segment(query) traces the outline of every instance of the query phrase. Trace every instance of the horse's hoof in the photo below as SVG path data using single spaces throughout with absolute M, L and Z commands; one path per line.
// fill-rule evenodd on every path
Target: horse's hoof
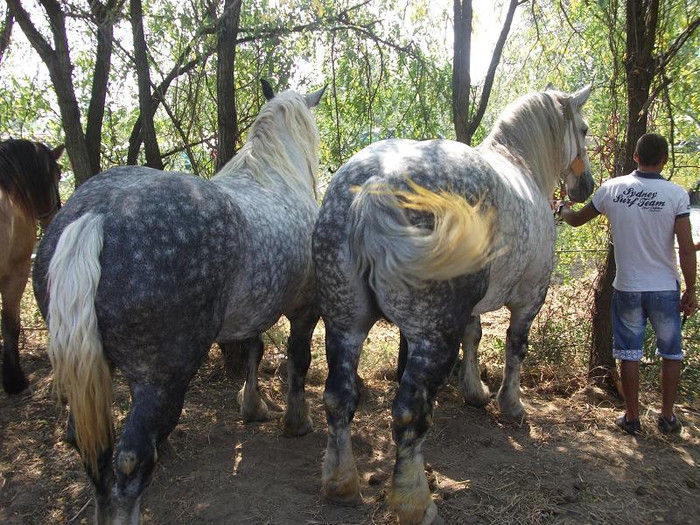
M 444 525 L 445 521 L 440 517 L 438 513 L 436 504 L 432 501 L 431 501 L 420 524 L 421 525 Z
M 244 423 L 261 422 L 266 422 L 270 420 L 270 415 L 266 405 L 264 405 L 265 407 L 263 410 L 261 406 L 256 407 L 251 410 L 241 409 L 241 417 Z
M 402 486 L 408 475 L 408 481 L 412 481 L 415 474 L 413 470 L 415 464 L 409 465 L 409 469 L 399 473 L 398 477 L 395 469 L 393 485 L 389 493 L 388 502 L 390 507 L 398 516 L 401 525 L 426 525 L 432 523 L 437 514 L 437 509 L 432 499 L 421 463 L 421 466 L 418 483 Z
M 239 404 L 241 407 L 241 417 L 244 423 L 257 422 L 265 422 L 269 420 L 270 416 L 268 407 L 259 394 L 255 396 L 253 400 L 245 400 L 244 389 L 241 389 L 238 393 L 237 397 Z
M 244 423 L 259 422 L 265 422 L 270 420 L 270 414 L 267 405 L 259 398 L 256 403 L 252 403 L 251 406 L 242 405 L 241 410 L 241 416 Z
M 283 435 L 286 437 L 300 437 L 312 432 L 313 428 L 312 421 L 310 417 L 306 418 L 300 422 L 295 421 L 291 421 L 285 417 L 283 427 Z
M 466 404 L 474 407 L 481 408 L 485 406 L 489 403 L 491 398 L 489 388 L 482 384 L 482 388 L 480 389 L 467 391 L 461 384 L 460 389 L 464 398 Z
M 516 421 L 522 421 L 525 415 L 524 407 L 520 401 L 516 399 L 516 402 L 505 402 L 502 398 L 498 398 L 498 404 L 501 414 L 506 418 Z
M 30 397 L 33 393 L 33 392 L 27 379 L 23 377 L 18 379 L 8 380 L 3 382 L 3 388 L 7 394 L 11 396 L 15 396 L 23 398 Z
M 324 500 L 338 505 L 349 506 L 356 506 L 362 504 L 362 498 L 359 485 L 359 481 L 356 476 L 354 479 L 346 480 L 342 482 L 332 481 L 324 482 L 322 488 L 322 496 Z

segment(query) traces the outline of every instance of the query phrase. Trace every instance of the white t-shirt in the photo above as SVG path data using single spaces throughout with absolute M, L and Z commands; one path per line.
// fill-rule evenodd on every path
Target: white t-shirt
M 661 291 L 676 290 L 679 282 L 674 240 L 674 228 L 676 219 L 690 214 L 689 196 L 683 188 L 666 180 L 659 173 L 647 173 L 636 170 L 630 174 L 610 179 L 601 185 L 592 198 L 592 204 L 597 211 L 607 216 L 612 226 L 614 249 L 617 271 L 613 286 L 619 291 Z

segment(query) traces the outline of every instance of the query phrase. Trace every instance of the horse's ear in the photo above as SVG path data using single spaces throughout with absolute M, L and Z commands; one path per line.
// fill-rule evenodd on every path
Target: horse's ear
M 579 110 L 585 103 L 588 99 L 590 95 L 592 86 L 589 84 L 578 91 L 572 96 L 574 105 Z
M 275 95 L 272 87 L 268 81 L 264 79 L 260 79 L 262 85 L 263 93 L 265 97 L 268 101 L 274 98 Z
M 320 101 L 328 85 L 326 85 L 318 91 L 305 95 L 306 103 L 309 108 L 315 107 Z
M 66 146 L 62 144 L 51 150 L 51 155 L 57 162 L 64 152 Z
M 544 90 L 545 92 L 548 91 L 553 91 L 554 89 L 554 87 L 552 83 L 550 81 L 546 86 Z

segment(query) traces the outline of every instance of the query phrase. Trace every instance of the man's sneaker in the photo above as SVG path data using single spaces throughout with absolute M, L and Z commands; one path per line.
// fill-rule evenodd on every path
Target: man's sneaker
M 616 425 L 621 429 L 631 435 L 635 435 L 641 431 L 641 425 L 639 419 L 628 421 L 625 413 L 616 420 Z
M 664 416 L 660 415 L 658 419 L 658 427 L 660 432 L 665 435 L 674 434 L 680 434 L 682 427 L 682 425 L 675 415 L 673 415 L 671 420 L 667 420 Z

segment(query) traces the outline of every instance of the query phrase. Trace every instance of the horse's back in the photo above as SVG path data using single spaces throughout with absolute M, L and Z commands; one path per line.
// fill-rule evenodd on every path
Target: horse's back
M 356 185 L 361 184 L 369 178 L 397 181 L 411 180 L 417 184 L 432 190 L 443 188 L 467 195 L 499 190 L 500 181 L 490 165 L 477 150 L 459 142 L 443 139 L 420 141 L 401 139 L 389 139 L 372 144 L 351 157 L 340 169 L 331 183 L 328 191 L 338 191 L 331 188 L 344 184 Z
M 223 328 L 217 339 L 221 341 L 243 339 L 260 333 L 276 322 L 282 314 L 290 316 L 298 309 L 307 308 L 315 299 L 315 290 L 311 257 L 311 235 L 320 208 L 311 194 L 303 198 L 284 189 L 281 185 L 266 187 L 246 177 L 231 176 L 227 178 L 214 179 L 237 205 L 250 227 L 247 238 L 249 248 L 239 273 L 245 277 L 236 284 L 236 295 L 230 298 Z
M 102 249 L 100 255 L 101 275 L 95 299 L 98 320 L 106 351 L 114 359 L 122 363 L 131 358 L 144 359 L 133 353 L 134 347 L 153 348 L 165 346 L 173 340 L 173 348 L 182 348 L 213 340 L 223 317 L 223 308 L 231 279 L 235 278 L 235 269 L 246 249 L 245 220 L 236 207 L 209 182 L 191 175 L 161 172 L 144 168 L 125 167 L 113 169 L 95 176 L 78 188 L 48 229 L 37 255 L 35 271 L 35 292 L 42 311 L 46 313 L 48 268 L 59 240 L 66 227 L 87 213 L 102 215 Z

